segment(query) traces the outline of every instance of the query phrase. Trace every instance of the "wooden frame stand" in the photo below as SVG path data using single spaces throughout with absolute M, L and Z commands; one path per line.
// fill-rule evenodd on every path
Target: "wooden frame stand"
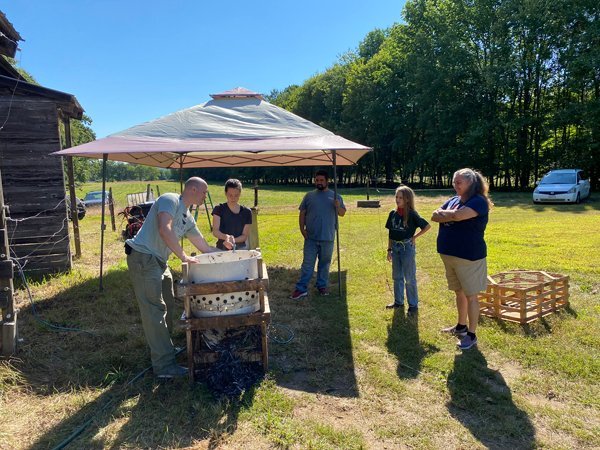
M 550 314 L 569 305 L 569 277 L 563 275 L 541 271 L 532 271 L 516 270 L 499 273 L 488 277 L 487 292 L 479 294 L 480 311 L 482 315 L 525 324 Z
M 219 355 L 202 346 L 201 332 L 211 330 L 225 330 L 235 328 L 252 327 L 256 326 L 260 328 L 260 350 L 253 352 L 244 352 L 235 355 L 245 362 L 261 362 L 264 371 L 268 371 L 268 358 L 267 329 L 270 322 L 270 311 L 267 292 L 268 284 L 268 278 L 267 271 L 262 259 L 257 259 L 258 278 L 238 281 L 216 282 L 197 284 L 191 283 L 189 279 L 189 268 L 187 263 L 182 264 L 182 280 L 177 286 L 177 297 L 184 301 L 184 314 L 179 324 L 186 330 L 186 336 L 189 377 L 192 383 L 195 378 L 195 373 L 198 365 L 206 366 L 216 361 Z M 195 318 L 192 314 L 192 298 L 198 295 L 223 294 L 241 291 L 258 291 L 259 295 L 260 307 L 258 311 L 249 314 L 231 315 L 221 315 L 209 317 Z

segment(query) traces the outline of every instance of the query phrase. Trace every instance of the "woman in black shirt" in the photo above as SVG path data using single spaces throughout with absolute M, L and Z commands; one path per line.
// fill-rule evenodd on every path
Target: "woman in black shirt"
M 218 239 L 216 246 L 222 250 L 227 250 L 222 243 L 225 241 L 235 241 L 235 249 L 247 249 L 247 241 L 250 231 L 252 220 L 252 214 L 250 209 L 239 204 L 242 188 L 242 183 L 236 179 L 229 179 L 225 184 L 225 191 L 227 202 L 219 204 L 214 208 L 212 213 L 213 217 L 212 234 Z

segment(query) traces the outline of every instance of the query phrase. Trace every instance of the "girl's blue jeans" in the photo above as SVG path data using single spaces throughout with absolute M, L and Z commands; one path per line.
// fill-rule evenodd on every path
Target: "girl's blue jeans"
M 404 291 L 406 288 L 406 294 L 409 306 L 414 307 L 418 307 L 418 293 L 416 275 L 416 252 L 414 244 L 410 239 L 403 241 L 396 241 L 392 242 L 392 276 L 394 283 L 394 300 L 396 304 L 404 304 Z

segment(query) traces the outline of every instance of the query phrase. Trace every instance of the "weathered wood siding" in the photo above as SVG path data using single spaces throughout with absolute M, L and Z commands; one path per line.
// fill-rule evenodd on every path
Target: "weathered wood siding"
M 65 188 L 61 158 L 49 154 L 60 149 L 57 106 L 53 101 L 32 95 L 15 95 L 5 90 L 0 90 L 0 117 L 3 121 L 8 117 L 7 121 L 0 133 L 0 167 L 4 191 L 5 203 L 10 207 L 9 236 L 11 248 L 27 272 L 38 274 L 71 270 L 71 255 L 65 199 Z

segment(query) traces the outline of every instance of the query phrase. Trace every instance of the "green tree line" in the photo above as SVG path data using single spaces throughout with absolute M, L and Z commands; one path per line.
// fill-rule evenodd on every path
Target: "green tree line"
M 266 96 L 268 100 L 349 139 L 373 147 L 374 151 L 360 160 L 357 166 L 338 168 L 340 183 L 364 183 L 372 178 L 436 186 L 449 185 L 451 174 L 459 167 L 472 167 L 481 171 L 495 188 L 529 188 L 548 170 L 555 168 L 580 168 L 586 171 L 594 188 L 598 188 L 600 172 L 600 4 L 597 0 L 407 0 L 403 13 L 404 21 L 385 30 L 372 30 L 354 50 L 344 55 L 329 68 L 298 85 L 293 85 Z M 184 176 L 198 174 L 212 180 L 221 180 L 234 176 L 246 181 L 257 179 L 265 183 L 310 183 L 314 168 L 249 168 L 235 169 L 186 170 Z M 109 179 L 151 179 L 173 175 L 157 169 L 109 162 Z M 75 161 L 78 181 L 98 180 L 101 176 L 101 162 L 80 159 Z M 73 126 L 73 146 L 94 139 L 89 117 Z
M 454 170 L 467 166 L 481 170 L 494 187 L 528 188 L 549 169 L 561 167 L 584 168 L 597 188 L 600 171 L 600 2 L 593 0 L 408 0 L 403 13 L 405 23 L 369 33 L 354 52 L 345 55 L 333 66 L 298 85 L 270 93 L 270 101 L 343 136 L 374 148 L 374 155 L 362 158 L 357 167 L 340 169 L 341 182 L 362 182 L 375 177 L 434 185 L 447 185 Z

